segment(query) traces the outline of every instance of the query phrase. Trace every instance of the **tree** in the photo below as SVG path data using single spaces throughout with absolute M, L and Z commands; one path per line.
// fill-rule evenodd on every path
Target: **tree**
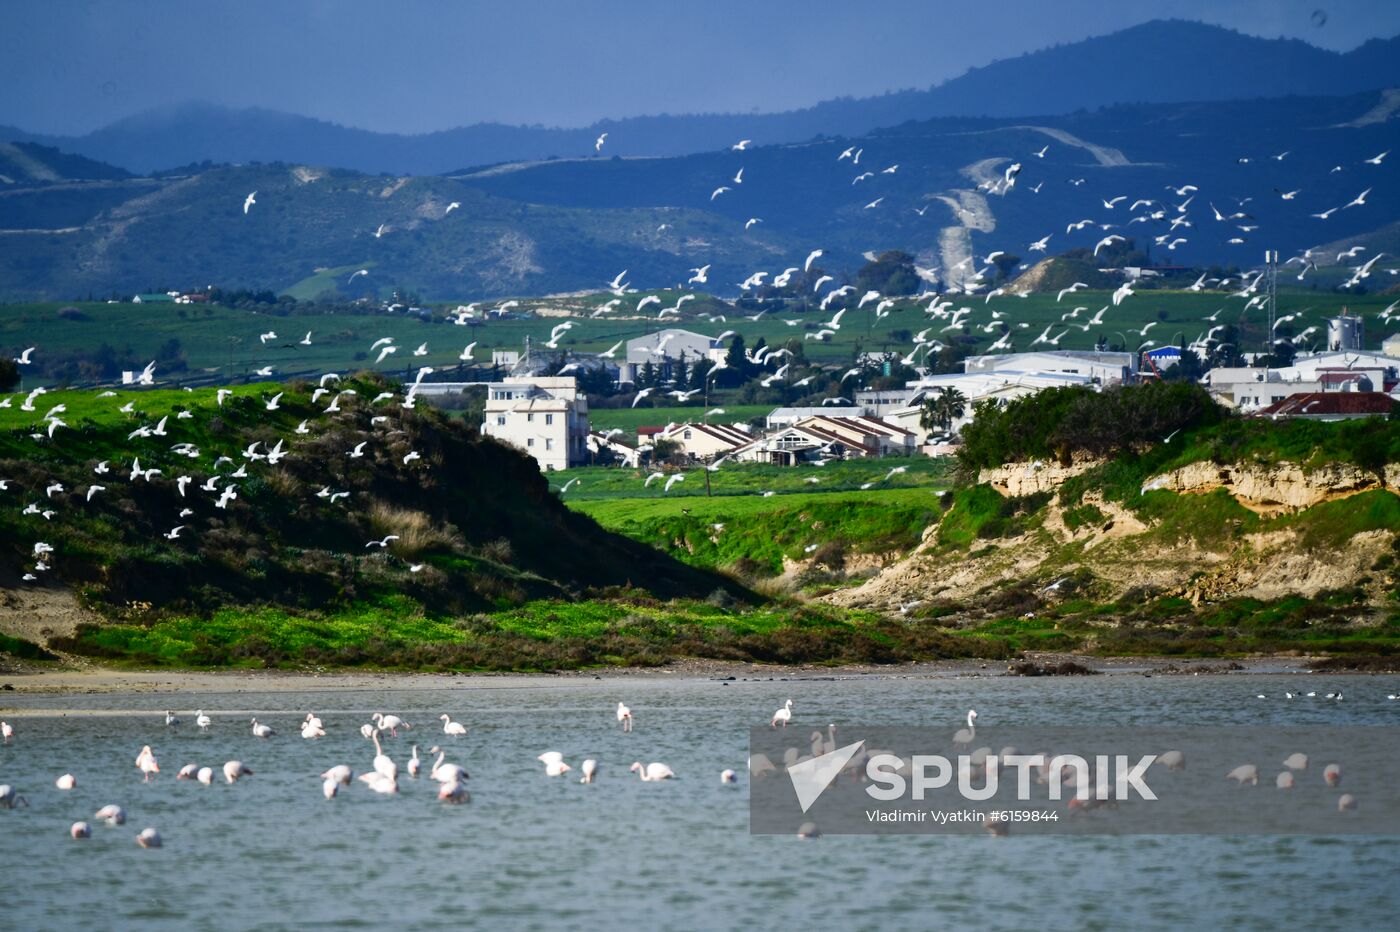
M 862 267 L 857 275 L 856 285 L 859 291 L 877 290 L 884 296 L 899 296 L 913 294 L 918 290 L 919 280 L 915 269 L 913 256 L 900 250 L 890 250 L 881 254 L 873 261 Z
M 945 388 L 935 397 L 926 399 L 922 407 L 919 423 L 922 429 L 931 430 L 936 427 L 946 432 L 951 431 L 953 423 L 965 414 L 967 399 L 963 393 L 954 388 Z
M 1244 366 L 1244 360 L 1239 348 L 1239 330 L 1232 324 L 1227 324 L 1223 328 L 1218 339 L 1210 339 L 1207 343 L 1207 355 L 1209 366 L 1214 367 L 1236 368 Z
M 0 391 L 7 392 L 12 390 L 20 381 L 19 365 L 11 358 L 0 359 Z
M 995 257 L 992 263 L 997 269 L 999 279 L 1004 280 L 1008 279 L 1021 260 L 1020 256 L 1003 253 Z
M 748 362 L 744 337 L 740 334 L 735 334 L 732 338 L 726 356 L 727 366 L 736 373 L 742 376 L 746 375 Z
M 715 364 L 708 359 L 700 359 L 690 368 L 690 376 L 689 389 L 702 389 L 706 387 L 709 374 Z

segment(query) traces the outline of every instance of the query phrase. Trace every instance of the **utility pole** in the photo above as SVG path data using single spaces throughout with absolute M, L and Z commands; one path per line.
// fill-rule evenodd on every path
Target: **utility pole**
M 1272 356 L 1274 345 L 1274 334 L 1277 311 L 1277 266 L 1279 254 L 1277 250 L 1266 250 L 1265 263 L 1266 287 L 1268 311 L 1267 316 L 1268 328 L 1265 347 L 1267 352 Z

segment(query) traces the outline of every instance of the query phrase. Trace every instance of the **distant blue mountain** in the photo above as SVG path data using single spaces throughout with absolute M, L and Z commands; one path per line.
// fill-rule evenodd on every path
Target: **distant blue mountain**
M 0 301 L 216 282 L 305 293 L 347 287 L 348 280 L 319 270 L 373 268 L 355 287 L 413 290 L 429 298 L 455 299 L 596 289 L 622 268 L 637 288 L 685 282 L 694 266 L 711 265 L 710 288 L 726 295 L 757 268 L 776 274 L 823 248 L 822 268 L 839 277 L 852 277 L 867 253 L 901 248 L 946 276 L 984 264 L 972 260 L 1000 250 L 1028 264 L 1043 256 L 1092 248 L 1107 236 L 1129 236 L 1153 264 L 1252 266 L 1273 248 L 1292 256 L 1307 247 L 1365 237 L 1400 217 L 1400 92 L 1373 91 L 1349 96 L 1239 101 L 1129 104 L 1056 116 L 997 118 L 944 117 L 913 121 L 860 136 L 654 158 L 583 158 L 530 162 L 406 179 L 274 163 L 173 172 L 156 177 L 83 180 L 68 174 L 83 164 L 51 152 L 37 171 L 70 179 L 0 186 Z M 1014 189 L 997 189 L 1012 165 L 1022 165 Z M 256 190 L 258 205 L 245 215 L 244 198 Z M 43 151 L 23 150 L 32 170 Z
M 434 174 L 499 162 L 592 156 L 596 135 L 609 132 L 605 156 L 674 156 L 725 148 L 742 137 L 761 145 L 802 141 L 818 136 L 859 136 L 881 127 L 944 116 L 1062 115 L 1122 103 L 1242 100 L 1288 96 L 1334 96 L 1400 85 L 1400 37 L 1372 41 L 1346 54 L 1327 51 L 1298 40 L 1262 39 L 1213 26 L 1181 21 L 1155 21 L 1106 35 L 998 61 L 929 89 L 900 91 L 872 98 L 830 100 L 805 109 L 773 114 L 715 114 L 643 116 L 572 129 L 482 124 L 411 136 L 373 132 L 266 109 L 232 109 L 197 102 L 140 113 L 80 137 L 38 136 L 13 127 L 0 127 L 0 140 L 37 142 L 143 173 L 203 162 L 239 163 L 280 161 L 340 167 L 369 173 Z

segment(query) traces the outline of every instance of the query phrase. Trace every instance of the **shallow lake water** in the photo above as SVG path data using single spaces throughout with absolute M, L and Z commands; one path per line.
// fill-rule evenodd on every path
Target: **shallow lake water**
M 0 812 L 0 929 L 298 929 L 357 926 L 547 928 L 646 926 L 653 928 L 914 927 L 975 924 L 980 927 L 1177 928 L 1390 927 L 1400 906 L 1400 839 L 1360 837 L 1137 837 L 1042 838 L 829 836 L 815 841 L 748 834 L 747 733 L 790 697 L 799 734 L 834 723 L 958 725 L 973 706 L 981 723 L 1390 725 L 1400 721 L 1400 678 L 1280 674 L 1185 677 L 1124 675 L 1031 679 L 955 676 L 722 681 L 663 677 L 461 679 L 461 687 L 352 689 L 43 695 L 9 694 L 0 701 L 16 739 L 0 750 L 0 783 L 12 784 L 31 806 Z M 416 726 L 385 745 L 403 769 L 415 742 L 422 757 L 434 743 L 470 772 L 471 804 L 447 807 L 434 799 L 435 784 L 402 776 L 398 796 L 378 796 L 358 782 L 330 802 L 322 798 L 318 773 L 338 763 L 370 771 L 374 748 L 357 730 L 375 710 L 398 714 Z M 174 779 L 187 762 L 219 768 L 229 759 L 243 760 L 256 774 L 232 786 Z M 538 753 L 558 749 L 575 766 L 590 756 L 601 763 L 596 784 L 544 776 Z M 95 824 L 89 841 L 69 840 L 67 826 L 111 802 L 128 810 L 124 827 Z M 635 761 L 669 763 L 678 779 L 644 784 L 626 769 Z M 154 747 L 162 773 L 145 784 L 133 761 L 144 743 Z M 307 710 L 321 716 L 329 735 L 304 741 L 297 728 Z M 1284 690 L 1324 692 L 1341 688 L 1347 701 L 1283 700 Z M 435 716 L 445 712 L 470 727 L 466 737 L 445 737 Z M 145 825 L 160 829 L 165 846 L 143 851 L 133 839 Z M 612 712 L 620 699 L 637 715 L 635 731 L 622 734 Z M 266 741 L 250 735 L 254 715 L 280 732 Z M 207 734 L 192 725 L 196 707 L 215 718 Z M 68 771 L 78 778 L 75 790 L 58 791 L 53 779 Z M 183 718 L 178 730 L 162 724 L 166 707 Z M 738 785 L 719 783 L 724 768 L 740 772 Z

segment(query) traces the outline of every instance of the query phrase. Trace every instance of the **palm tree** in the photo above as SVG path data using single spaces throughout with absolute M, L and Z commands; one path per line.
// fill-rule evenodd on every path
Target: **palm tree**
M 935 403 L 935 409 L 938 422 L 945 431 L 951 431 L 953 422 L 964 415 L 967 402 L 966 396 L 955 388 L 947 388 L 941 392 Z

